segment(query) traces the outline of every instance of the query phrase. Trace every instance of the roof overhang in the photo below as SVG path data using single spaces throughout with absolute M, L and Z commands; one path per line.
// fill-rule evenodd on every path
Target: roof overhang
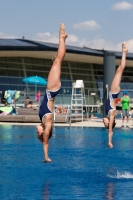
M 0 57 L 29 57 L 47 59 L 54 59 L 57 53 L 58 45 L 56 44 L 27 40 L 17 39 L 0 39 Z M 80 47 L 68 46 L 67 44 L 66 49 L 66 54 L 64 58 L 64 60 L 68 61 L 79 62 L 98 64 L 102 65 L 104 60 L 104 50 L 100 50 L 92 49 L 84 47 Z M 133 67 L 133 56 L 131 53 L 127 53 L 127 58 L 126 65 L 130 67 Z M 116 65 L 120 65 L 121 56 L 121 52 L 114 52 L 116 57 Z M 110 52 L 112 51 L 108 51 L 106 52 Z
M 37 58 L 48 59 L 52 59 L 56 56 L 56 52 L 54 51 L 0 51 L 0 57 L 30 57 Z M 88 55 L 78 54 L 70 53 L 66 53 L 65 58 L 64 56 L 64 60 L 68 61 L 79 62 L 89 63 L 102 64 L 103 62 L 103 57 Z

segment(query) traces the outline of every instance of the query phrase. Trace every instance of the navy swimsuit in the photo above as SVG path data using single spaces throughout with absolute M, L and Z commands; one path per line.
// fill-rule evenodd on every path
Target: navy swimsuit
M 59 89 L 55 91 L 51 91 L 46 89 L 46 93 L 45 94 L 42 102 L 40 106 L 39 115 L 41 122 L 42 120 L 42 119 L 45 115 L 50 114 L 52 114 L 52 112 L 49 108 L 48 105 L 48 101 L 52 99 L 60 92 L 61 88 L 59 88 Z
M 116 108 L 111 107 L 111 106 L 110 102 L 118 97 L 118 96 L 120 92 L 113 94 L 110 92 L 109 91 L 109 96 L 106 102 L 105 108 L 106 114 L 108 117 L 109 115 L 109 111 L 112 110 L 116 110 Z

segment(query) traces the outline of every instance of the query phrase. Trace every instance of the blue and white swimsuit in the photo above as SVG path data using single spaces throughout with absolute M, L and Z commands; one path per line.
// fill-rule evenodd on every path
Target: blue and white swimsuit
M 48 105 L 48 101 L 54 99 L 52 98 L 56 98 L 54 97 L 60 92 L 61 88 L 59 88 L 59 89 L 55 91 L 51 91 L 46 89 L 46 93 L 45 94 L 42 102 L 40 106 L 39 113 L 40 120 L 42 121 L 43 117 L 48 114 L 52 114 L 52 112 L 49 108 Z
M 120 92 L 112 94 L 113 93 L 109 92 L 109 96 L 106 102 L 105 108 L 106 114 L 106 116 L 110 116 L 109 115 L 110 110 L 116 110 L 116 108 L 113 108 L 110 103 L 112 101 L 117 98 Z

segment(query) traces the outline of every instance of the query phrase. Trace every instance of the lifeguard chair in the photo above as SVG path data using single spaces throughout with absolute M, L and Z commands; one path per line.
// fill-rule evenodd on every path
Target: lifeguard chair
M 72 92 L 71 102 L 70 113 L 70 126 L 72 121 L 82 121 L 82 123 L 86 115 L 87 120 L 88 118 L 88 113 L 87 109 L 85 96 L 84 85 L 83 80 L 77 80 L 75 81 L 77 82 L 73 83 Z M 83 107 L 85 107 L 86 113 L 84 113 L 84 111 Z

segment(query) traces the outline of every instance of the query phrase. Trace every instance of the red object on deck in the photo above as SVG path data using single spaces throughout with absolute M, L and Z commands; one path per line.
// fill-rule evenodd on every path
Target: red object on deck
M 121 103 L 121 99 L 119 98 L 118 98 L 114 101 L 117 103 Z

